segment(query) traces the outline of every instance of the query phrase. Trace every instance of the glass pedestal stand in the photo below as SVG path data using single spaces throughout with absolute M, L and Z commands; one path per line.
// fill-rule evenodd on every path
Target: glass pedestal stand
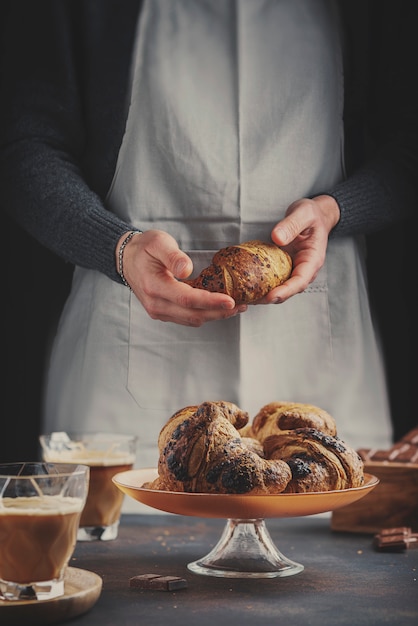
M 145 487 L 158 476 L 157 468 L 145 468 L 118 473 L 112 479 L 115 485 L 124 493 L 143 504 L 164 512 L 182 515 L 227 519 L 226 525 L 219 541 L 207 555 L 187 565 L 188 569 L 197 574 L 227 578 L 269 578 L 290 576 L 303 571 L 304 566 L 285 557 L 274 544 L 263 520 L 269 518 L 296 517 L 328 512 L 352 503 L 367 495 L 379 482 L 378 478 L 370 474 L 365 474 L 364 484 L 359 487 L 335 491 L 322 492 L 254 495 L 175 492 L 152 489 Z
M 187 565 L 188 569 L 198 574 L 221 577 L 238 578 L 268 578 L 290 576 L 303 571 L 304 566 L 289 559 L 280 552 L 273 542 L 263 519 L 244 520 L 240 519 L 228 519 L 222 535 L 219 541 L 211 551 L 204 557 Z

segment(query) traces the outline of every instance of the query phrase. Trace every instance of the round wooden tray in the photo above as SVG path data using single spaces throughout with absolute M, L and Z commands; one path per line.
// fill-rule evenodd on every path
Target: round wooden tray
M 100 595 L 102 587 L 102 581 L 101 577 L 90 571 L 69 567 L 66 572 L 64 586 L 65 593 L 61 597 L 49 600 L 33 600 L 13 602 L 0 599 L 0 623 L 9 626 L 45 626 L 76 617 L 88 611 L 96 602 Z

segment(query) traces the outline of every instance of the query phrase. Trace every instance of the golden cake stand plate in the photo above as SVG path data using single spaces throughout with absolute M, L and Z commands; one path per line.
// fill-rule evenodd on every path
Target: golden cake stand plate
M 64 583 L 64 596 L 48 600 L 30 600 L 14 601 L 0 600 L 0 623 L 9 626 L 45 626 L 74 618 L 90 610 L 99 598 L 102 588 L 102 578 L 95 573 L 77 568 L 67 567 Z
M 195 573 L 221 577 L 267 578 L 293 575 L 303 570 L 304 566 L 288 559 L 276 548 L 265 525 L 265 518 L 279 518 L 305 516 L 328 512 L 352 503 L 364 497 L 378 485 L 380 479 L 370 474 L 365 474 L 365 481 L 361 487 L 324 492 L 263 495 L 192 493 L 172 492 L 143 488 L 144 483 L 154 480 L 157 476 L 157 468 L 148 468 L 117 473 L 112 480 L 120 490 L 134 499 L 155 509 L 181 515 L 228 519 L 220 541 L 207 556 L 188 564 L 188 568 Z

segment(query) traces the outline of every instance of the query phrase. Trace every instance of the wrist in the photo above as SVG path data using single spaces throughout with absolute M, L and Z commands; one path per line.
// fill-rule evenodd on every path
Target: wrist
M 116 268 L 119 275 L 123 284 L 131 290 L 132 289 L 125 276 L 124 269 L 124 255 L 126 247 L 135 235 L 143 234 L 141 230 L 132 230 L 125 233 L 120 239 L 116 247 Z
M 313 198 L 313 199 L 318 205 L 328 226 L 328 232 L 330 232 L 338 223 L 340 219 L 340 209 L 338 204 L 334 197 L 326 194 L 322 194 Z

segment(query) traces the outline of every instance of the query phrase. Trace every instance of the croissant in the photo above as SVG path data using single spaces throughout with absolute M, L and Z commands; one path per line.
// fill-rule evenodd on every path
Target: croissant
M 167 475 L 165 468 L 161 465 L 163 453 L 172 438 L 177 436 L 177 432 L 181 431 L 189 418 L 194 418 L 196 412 L 199 407 L 198 405 L 189 405 L 178 410 L 167 421 L 160 431 L 158 439 L 158 446 L 160 453 L 159 463 L 161 471 L 155 480 L 145 484 L 144 487 L 163 490 L 183 491 L 182 487 L 173 483 L 172 479 L 169 478 L 167 483 L 164 479 Z M 222 415 L 238 428 L 246 427 L 249 417 L 248 413 L 241 410 L 238 406 L 231 402 L 225 401 L 217 401 L 213 403 L 222 409 Z
M 160 452 L 162 451 L 167 443 L 173 435 L 173 432 L 183 424 L 186 418 L 194 416 L 200 405 L 190 405 L 192 406 L 187 406 L 175 412 L 161 429 L 158 439 L 158 447 Z M 211 403 L 216 405 L 222 413 L 222 416 L 230 421 L 232 425 L 238 429 L 244 428 L 248 422 L 249 418 L 249 414 L 238 407 L 238 406 L 231 402 L 225 401 L 216 401 Z
M 277 402 L 267 404 L 261 408 L 254 418 L 251 425 L 246 424 L 240 432 L 245 433 L 256 438 L 262 442 L 270 435 L 277 434 L 283 431 L 299 428 L 313 428 L 329 435 L 334 436 L 337 434 L 336 423 L 334 419 L 328 412 L 321 408 L 310 404 L 291 402 Z
M 247 414 L 231 403 L 217 402 L 205 402 L 198 406 L 185 407 L 171 417 L 160 433 L 159 448 L 158 479 L 143 486 L 150 488 L 186 492 L 232 494 L 264 494 L 279 493 L 284 490 L 291 477 L 290 465 L 280 459 L 270 461 L 263 458 L 256 451 L 257 442 L 247 447 L 244 437 L 242 439 L 236 427 L 243 424 L 243 419 L 248 419 Z
M 196 278 L 182 281 L 193 287 L 203 289 L 208 291 L 224 293 L 231 296 L 237 304 L 252 303 L 259 300 L 275 287 L 283 283 L 290 276 L 292 269 L 292 261 L 290 255 L 285 251 L 272 243 L 267 243 L 257 240 L 250 241 L 220 249 L 213 257 L 212 264 L 202 270 Z
M 153 481 L 145 484 L 144 487 L 163 490 L 183 491 L 182 485 L 174 484 L 172 479 L 169 475 L 167 483 L 163 477 L 167 478 L 167 473 L 164 468 L 162 458 L 167 445 L 170 444 L 171 439 L 176 437 L 178 432 L 184 431 L 184 425 L 188 423 L 189 418 L 194 418 L 196 412 L 199 407 L 198 405 L 191 405 L 182 408 L 175 412 L 168 420 L 160 431 L 158 439 L 158 447 L 160 452 L 159 467 L 159 476 Z M 241 410 L 238 406 L 231 402 L 223 401 L 214 402 L 222 411 L 223 416 L 239 428 L 244 427 L 247 423 L 249 418 L 248 413 Z
M 313 428 L 298 428 L 269 436 L 264 441 L 264 448 L 267 458 L 283 460 L 287 462 L 292 472 L 292 478 L 283 492 L 287 493 L 314 492 L 337 490 L 362 486 L 364 479 L 364 466 L 362 460 L 356 451 L 339 438 L 324 433 Z

